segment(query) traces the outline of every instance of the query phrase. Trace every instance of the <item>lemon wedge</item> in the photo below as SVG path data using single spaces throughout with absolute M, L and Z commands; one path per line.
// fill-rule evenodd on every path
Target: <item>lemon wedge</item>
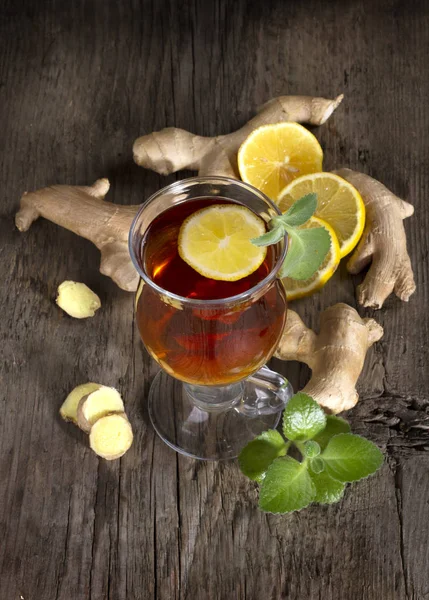
M 330 249 L 324 261 L 315 274 L 307 280 L 297 280 L 287 277 L 282 279 L 286 292 L 287 300 L 290 301 L 310 295 L 324 286 L 326 282 L 330 279 L 336 270 L 339 264 L 341 256 L 339 243 L 336 235 L 332 227 L 327 223 L 321 219 L 312 216 L 311 219 L 301 226 L 302 229 L 322 227 L 328 231 L 331 239 Z
M 286 211 L 296 200 L 309 193 L 316 192 L 318 201 L 315 215 L 330 225 L 336 233 L 340 247 L 341 257 L 345 256 L 356 246 L 363 232 L 365 221 L 365 207 L 359 192 L 347 181 L 332 173 L 323 172 L 305 175 L 293 181 L 282 191 L 278 197 L 277 203 L 282 212 Z
M 242 180 L 253 185 L 271 198 L 275 200 L 283 188 L 296 178 L 308 173 L 313 173 L 322 170 L 323 152 L 319 143 L 313 134 L 300 124 L 292 122 L 285 122 L 260 127 L 251 133 L 241 146 L 238 152 L 238 167 Z
M 217 280 L 228 281 L 236 281 L 249 275 L 258 269 L 266 257 L 267 248 L 254 246 L 250 240 L 267 232 L 264 221 L 247 208 L 239 205 L 214 205 L 195 212 L 184 221 L 180 229 L 178 241 L 178 249 L 180 257 L 195 270 L 205 277 Z

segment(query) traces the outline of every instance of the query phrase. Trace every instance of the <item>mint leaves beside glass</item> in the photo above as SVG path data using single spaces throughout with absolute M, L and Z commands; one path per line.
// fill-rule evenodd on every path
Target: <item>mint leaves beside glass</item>
M 300 227 L 312 217 L 317 208 L 317 194 L 310 193 L 297 200 L 284 214 L 273 217 L 269 223 L 270 231 L 250 241 L 256 246 L 266 246 L 278 243 L 287 232 L 289 239 L 289 248 L 284 262 L 279 273 L 279 278 L 288 277 L 299 280 L 306 280 L 316 273 L 326 257 L 330 247 L 331 242 L 329 234 L 324 228 L 313 228 L 305 229 Z
M 302 509 L 312 503 L 328 504 L 338 502 L 343 495 L 346 483 L 357 481 L 376 472 L 383 463 L 383 455 L 377 446 L 363 437 L 350 433 L 350 426 L 344 419 L 331 415 L 327 415 L 314 399 L 304 393 L 299 392 L 291 398 L 283 413 L 283 437 L 277 430 L 270 430 L 263 433 L 245 447 L 239 455 L 239 466 L 244 475 L 258 482 L 260 487 L 259 506 L 264 511 L 274 513 L 286 513 Z M 288 454 L 293 447 L 301 455 L 301 459 L 297 460 Z

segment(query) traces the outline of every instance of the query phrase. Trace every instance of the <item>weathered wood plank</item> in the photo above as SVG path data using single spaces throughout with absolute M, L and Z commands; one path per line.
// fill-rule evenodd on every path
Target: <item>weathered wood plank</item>
M 185 500 L 187 509 L 181 525 L 182 557 L 186 551 L 187 565 L 182 572 L 182 595 L 187 599 L 198 597 L 219 598 L 312 598 L 335 599 L 339 598 L 374 599 L 384 598 L 401 599 L 405 597 L 405 585 L 400 549 L 400 530 L 397 513 L 394 477 L 387 464 L 375 478 L 360 483 L 358 489 L 348 489 L 343 501 L 336 506 L 311 508 L 303 512 L 287 516 L 264 515 L 253 510 L 256 499 L 255 486 L 248 484 L 239 478 L 233 465 L 210 466 L 204 469 L 187 459 L 180 459 L 182 488 L 181 495 Z
M 428 176 L 426 51 L 428 40 L 429 10 L 424 0 L 413 2 L 278 2 L 148 0 L 75 2 L 4 0 L 0 17 L 1 160 L 0 239 L 2 276 L 0 334 L 0 597 L 49 600 L 102 598 L 259 599 L 423 599 L 429 595 L 427 493 L 429 395 L 428 348 Z M 144 403 L 156 368 L 143 349 L 133 325 L 132 299 L 98 273 L 99 253 L 86 242 L 48 223 L 38 221 L 25 236 L 14 231 L 12 218 L 21 192 L 51 183 L 86 183 L 107 175 L 113 185 L 108 200 L 135 205 L 176 177 L 164 178 L 134 166 L 130 149 L 135 136 L 172 124 L 209 136 L 241 127 L 258 105 L 275 95 L 297 93 L 331 96 L 345 91 L 344 104 L 326 126 L 315 131 L 325 150 L 327 169 L 344 165 L 372 174 L 416 206 L 416 216 L 406 223 L 418 288 L 407 306 L 392 297 L 381 312 L 359 311 L 378 320 L 385 327 L 385 338 L 370 351 L 359 388 L 363 400 L 348 414 L 354 430 L 373 439 L 386 451 L 390 461 L 376 477 L 353 487 L 338 506 L 311 509 L 285 518 L 259 514 L 255 487 L 241 476 L 236 464 L 204 464 L 177 456 L 153 436 Z M 84 434 L 59 420 L 57 411 L 65 395 L 74 385 L 92 379 L 120 387 L 135 433 L 135 445 L 119 463 L 102 463 L 89 451 Z M 54 306 L 55 288 L 65 277 L 86 282 L 101 296 L 103 308 L 93 320 L 82 323 L 67 318 Z M 319 311 L 342 300 L 355 306 L 354 289 L 360 278 L 349 278 L 343 265 L 322 293 L 296 305 L 307 324 L 317 328 Z M 309 371 L 301 365 L 275 363 L 299 388 L 304 385 Z
M 396 470 L 396 482 L 398 511 L 402 528 L 401 535 L 401 555 L 404 567 L 405 579 L 409 599 L 426 599 L 429 595 L 429 583 L 427 577 L 422 577 L 422 573 L 426 571 L 429 560 L 429 553 L 428 536 L 426 527 L 429 517 L 428 488 L 429 484 L 429 462 L 427 457 L 415 456 L 399 464 Z

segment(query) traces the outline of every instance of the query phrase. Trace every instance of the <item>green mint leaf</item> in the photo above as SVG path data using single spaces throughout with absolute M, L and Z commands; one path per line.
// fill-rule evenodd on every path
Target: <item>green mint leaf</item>
M 332 415 L 327 415 L 326 420 L 327 420 L 325 429 L 316 435 L 313 439 L 318 443 L 322 450 L 325 449 L 330 439 L 335 435 L 342 433 L 350 433 L 350 427 L 348 423 L 343 419 L 339 417 Z
M 315 487 L 305 465 L 288 456 L 277 458 L 269 467 L 260 488 L 259 503 L 259 507 L 266 512 L 277 513 L 286 513 L 301 509 L 307 506 L 314 500 L 315 492 Z
M 281 225 L 277 225 L 272 229 L 264 234 L 256 238 L 250 239 L 251 243 L 257 246 L 267 246 L 272 245 L 277 243 L 283 239 L 286 233 L 284 227 Z
M 310 460 L 310 468 L 313 473 L 318 474 L 324 471 L 325 466 L 323 461 L 324 460 L 319 457 L 318 456 Z
M 378 470 L 383 462 L 383 454 L 377 446 L 365 438 L 349 433 L 341 433 L 331 438 L 321 456 L 324 462 L 326 472 L 333 478 L 343 482 L 350 482 L 359 480 L 372 474 Z
M 308 221 L 315 211 L 317 207 L 317 193 L 309 193 L 296 201 L 292 205 L 279 219 L 279 220 L 287 225 L 295 227 L 303 224 Z
M 285 455 L 287 451 L 287 446 L 284 439 L 278 431 L 272 430 L 268 430 L 246 445 L 241 452 L 238 458 L 240 468 L 244 475 L 253 480 L 261 481 L 266 471 L 270 465 L 277 457 Z
M 317 457 L 320 453 L 321 448 L 317 442 L 312 440 L 310 440 L 304 443 L 304 455 L 309 458 L 313 458 Z
M 339 501 L 343 495 L 345 487 L 345 484 L 332 478 L 324 471 L 319 473 L 311 473 L 311 478 L 315 487 L 316 493 L 314 501 L 323 504 L 331 504 Z
M 289 236 L 289 245 L 285 260 L 279 272 L 279 277 L 283 278 L 288 277 L 299 280 L 305 280 L 311 277 L 318 269 L 325 259 L 330 247 L 331 242 L 329 234 L 327 230 L 323 228 L 302 229 L 286 227 L 287 232 Z
M 289 400 L 283 414 L 283 433 L 289 440 L 304 441 L 311 439 L 324 429 L 326 422 L 326 416 L 323 410 L 318 403 L 305 393 L 299 392 Z

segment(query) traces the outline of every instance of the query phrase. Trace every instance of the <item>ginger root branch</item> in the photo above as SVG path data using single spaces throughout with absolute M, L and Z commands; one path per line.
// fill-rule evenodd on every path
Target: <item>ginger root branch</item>
M 358 273 L 371 262 L 371 265 L 362 284 L 357 288 L 357 296 L 359 304 L 378 309 L 382 307 L 387 297 L 393 292 L 403 301 L 407 301 L 416 289 L 411 263 L 407 250 L 406 236 L 402 220 L 410 216 L 415 212 L 413 206 L 397 197 L 381 183 L 367 175 L 347 169 L 341 169 L 334 172 L 347 180 L 358 189 L 363 199 L 366 209 L 366 223 L 362 238 L 347 265 L 348 271 L 353 274 Z
M 20 209 L 16 215 L 15 222 L 19 231 L 24 232 L 28 230 L 33 222 L 39 218 L 43 217 L 89 240 L 96 245 L 101 252 L 100 272 L 112 278 L 119 287 L 127 291 L 135 291 L 138 283 L 138 275 L 133 266 L 128 250 L 128 233 L 133 219 L 139 207 L 135 206 L 119 206 L 104 201 L 104 197 L 110 186 L 108 179 L 99 179 L 91 186 L 53 185 L 36 191 L 22 194 L 20 205 Z
M 196 170 L 200 176 L 213 175 L 238 178 L 237 159 L 238 149 L 251 132 L 263 125 L 287 121 L 293 121 L 315 125 L 321 125 L 327 120 L 343 99 L 343 94 L 332 100 L 323 98 L 303 96 L 284 96 L 272 99 L 261 107 L 256 116 L 238 130 L 230 134 L 213 137 L 202 137 L 178 128 L 167 128 L 138 138 L 133 145 L 134 160 L 139 165 L 165 175 L 184 169 Z
M 298 315 L 294 311 L 288 310 L 286 325 L 275 356 L 284 360 L 295 360 L 306 363 L 312 371 L 311 379 L 302 391 L 314 398 L 320 405 L 333 413 L 338 413 L 353 407 L 358 402 L 358 395 L 355 386 L 363 367 L 367 350 L 383 336 L 383 328 L 372 319 L 362 319 L 353 308 L 345 304 L 339 303 L 323 311 L 320 320 L 320 333 L 316 335 L 313 331 L 306 327 Z

